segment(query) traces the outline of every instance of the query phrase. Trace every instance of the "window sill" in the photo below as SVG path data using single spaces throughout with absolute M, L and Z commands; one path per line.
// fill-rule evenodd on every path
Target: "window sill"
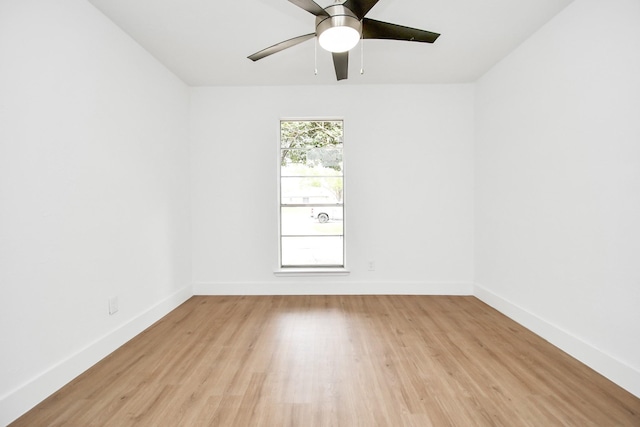
M 285 268 L 274 271 L 274 275 L 279 277 L 283 277 L 318 276 L 346 276 L 350 274 L 350 271 L 344 268 Z

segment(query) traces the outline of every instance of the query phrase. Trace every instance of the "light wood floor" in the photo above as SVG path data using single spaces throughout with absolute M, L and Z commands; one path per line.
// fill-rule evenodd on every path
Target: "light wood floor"
M 15 426 L 330 426 L 640 426 L 640 400 L 612 383 L 473 297 L 405 296 L 272 296 L 268 297 L 194 297 L 15 422 Z

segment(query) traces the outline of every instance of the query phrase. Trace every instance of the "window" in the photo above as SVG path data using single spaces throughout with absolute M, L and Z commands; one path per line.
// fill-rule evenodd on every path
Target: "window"
M 289 120 L 280 122 L 280 165 L 279 169 L 280 209 L 280 268 L 329 268 L 344 267 L 344 179 L 343 156 L 343 122 L 338 120 L 313 121 Z

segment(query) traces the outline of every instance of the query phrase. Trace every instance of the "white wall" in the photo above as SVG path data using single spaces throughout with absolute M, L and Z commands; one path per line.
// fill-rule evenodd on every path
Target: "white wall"
M 0 316 L 0 425 L 6 424 L 191 295 L 190 272 L 188 145 L 188 88 L 84 0 L 3 0 L 0 4 L 0 278 L 2 293 Z M 120 311 L 113 316 L 108 316 L 107 299 L 118 295 Z
M 193 196 L 193 273 L 196 293 L 206 294 L 321 293 L 421 293 L 470 294 L 472 290 L 472 234 L 473 85 L 355 87 L 337 85 L 324 87 L 237 87 L 192 89 L 192 123 L 191 127 Z M 345 123 L 346 201 L 346 255 L 349 277 L 313 278 L 286 278 L 274 276 L 278 258 L 277 198 L 278 136 L 280 118 L 343 118 Z M 369 260 L 375 261 L 375 272 L 366 270 Z
M 577 0 L 487 74 L 477 84 L 476 109 L 476 263 L 477 295 L 636 394 L 640 396 L 640 5 L 637 0 Z
M 475 294 L 639 395 L 640 313 L 640 223 L 640 49 L 639 2 L 578 0 L 478 82 L 474 102 L 474 85 L 191 88 L 191 113 L 187 88 L 84 0 L 14 0 L 0 2 L 0 277 L 4 303 L 0 315 L 0 425 L 10 421 L 191 295 L 191 267 L 196 293 L 421 293 L 470 294 L 476 277 Z M 285 117 L 340 117 L 345 119 L 347 178 L 347 260 L 350 276 L 326 278 L 285 278 L 272 275 L 277 266 L 277 216 L 276 183 L 278 119 Z M 107 315 L 107 298 L 120 298 L 120 311 L 114 316 Z M 190 186 L 188 139 L 191 143 L 191 180 Z M 367 271 L 368 261 L 375 261 L 376 271 Z M 475 270 L 473 264 L 475 208 Z

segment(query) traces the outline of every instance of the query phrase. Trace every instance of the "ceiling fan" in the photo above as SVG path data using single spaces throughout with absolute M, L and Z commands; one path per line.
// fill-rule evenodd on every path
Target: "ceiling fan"
M 316 27 L 315 32 L 296 37 L 276 44 L 251 55 L 247 58 L 255 61 L 294 46 L 317 36 L 320 46 L 332 53 L 337 80 L 348 79 L 348 66 L 349 50 L 356 46 L 360 39 L 383 39 L 433 43 L 441 34 L 366 18 L 366 14 L 375 6 L 378 0 L 347 0 L 342 3 L 337 3 L 324 8 L 319 5 L 313 0 L 288 0 L 292 3 L 316 16 Z

